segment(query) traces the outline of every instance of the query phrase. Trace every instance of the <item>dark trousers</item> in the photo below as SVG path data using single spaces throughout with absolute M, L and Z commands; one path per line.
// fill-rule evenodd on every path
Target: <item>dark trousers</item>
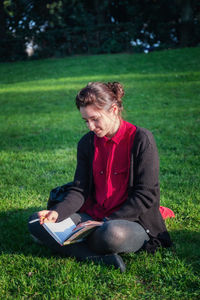
M 57 243 L 38 221 L 28 224 L 30 233 L 31 233 L 32 237 L 46 246 L 54 252 L 62 256 L 75 257 L 79 260 L 83 260 L 88 259 L 95 260 L 95 258 L 101 257 L 107 254 L 118 253 L 123 253 L 136 252 L 149 240 L 149 236 L 141 225 L 137 223 L 124 220 L 112 220 L 104 223 L 93 232 L 89 236 L 85 241 L 69 245 L 63 246 Z M 82 213 L 74 213 L 71 217 L 76 225 L 82 222 L 93 219 L 89 215 Z M 34 213 L 29 219 L 29 221 L 33 220 L 38 218 L 37 213 Z

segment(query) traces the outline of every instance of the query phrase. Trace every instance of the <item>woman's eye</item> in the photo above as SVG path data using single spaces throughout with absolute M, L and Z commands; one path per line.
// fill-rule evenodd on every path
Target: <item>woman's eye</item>
M 98 118 L 93 118 L 95 119 L 91 119 L 91 121 L 96 122 L 100 119 Z M 84 121 L 87 125 L 89 122 L 89 120 L 84 120 Z

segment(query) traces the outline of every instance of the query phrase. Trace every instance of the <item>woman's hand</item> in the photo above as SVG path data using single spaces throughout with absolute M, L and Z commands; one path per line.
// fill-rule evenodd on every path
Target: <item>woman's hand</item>
M 101 225 L 105 222 L 97 221 L 87 220 L 89 221 L 83 222 L 78 224 L 74 230 L 78 230 L 76 229 L 89 225 Z
M 58 218 L 58 214 L 57 212 L 52 210 L 53 211 L 49 210 L 43 210 L 38 212 L 38 216 L 40 220 L 39 221 L 41 225 L 46 222 L 56 222 L 56 221 Z

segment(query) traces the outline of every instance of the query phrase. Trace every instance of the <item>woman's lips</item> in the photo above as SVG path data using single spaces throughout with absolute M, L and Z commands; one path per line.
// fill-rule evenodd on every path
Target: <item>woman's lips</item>
M 101 132 L 101 130 L 96 130 L 93 132 L 97 135 L 99 135 Z

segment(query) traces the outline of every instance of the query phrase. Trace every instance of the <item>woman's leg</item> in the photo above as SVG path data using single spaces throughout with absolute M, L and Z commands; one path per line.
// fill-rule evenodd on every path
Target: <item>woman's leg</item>
M 120 268 L 121 272 L 125 271 L 125 266 L 123 261 L 121 257 L 115 253 L 106 255 L 99 255 L 88 246 L 87 240 L 82 242 L 64 246 L 62 246 L 56 242 L 52 236 L 45 230 L 43 226 L 42 227 L 38 221 L 32 223 L 28 223 L 29 230 L 33 238 L 46 246 L 53 252 L 58 254 L 62 256 L 76 257 L 76 259 L 81 261 L 86 260 L 91 260 L 98 263 L 102 262 L 108 265 L 112 265 L 116 268 Z M 73 214 L 71 217 L 76 225 L 81 222 L 84 222 L 93 218 L 85 214 Z M 29 218 L 29 222 L 38 218 L 37 212 Z
M 104 223 L 101 227 L 97 228 L 95 232 L 90 235 L 88 239 L 88 244 L 91 249 L 96 252 L 100 254 L 117 253 L 123 253 L 136 252 L 149 240 L 149 236 L 141 225 L 137 223 L 124 220 L 112 220 Z
M 73 248 L 77 248 L 77 245 L 75 244 L 70 245 L 66 246 L 62 246 L 58 243 L 55 240 L 46 230 L 43 226 L 40 225 L 39 221 L 37 221 L 32 223 L 29 221 L 32 221 L 36 219 L 38 219 L 38 214 L 34 213 L 29 219 L 28 227 L 30 232 L 33 239 L 39 243 L 43 244 L 49 248 L 55 253 L 66 256 L 71 256 L 72 252 L 71 254 Z M 73 214 L 71 217 L 73 221 L 76 225 L 80 223 L 80 222 L 84 222 L 92 219 L 91 217 L 85 214 Z M 85 243 L 83 243 L 83 248 L 86 248 L 85 251 L 80 251 L 84 254 L 82 255 L 90 254 L 90 252 L 87 245 L 85 247 Z M 77 243 L 81 246 L 82 244 L 82 243 Z M 87 252 L 87 248 L 89 252 L 88 254 Z M 76 254 L 76 251 L 74 251 L 75 253 Z M 77 256 L 76 255 L 72 255 L 75 256 Z
M 136 252 L 149 240 L 149 236 L 141 225 L 137 223 L 124 220 L 113 220 L 104 223 L 101 227 L 97 228 L 88 238 L 86 241 L 65 246 L 59 245 L 43 227 L 39 223 L 39 221 L 29 224 L 29 230 L 32 236 L 36 238 L 53 251 L 53 252 L 63 256 L 75 257 L 79 260 L 91 260 L 95 262 L 102 262 L 113 265 L 123 271 L 125 270 L 125 266 L 121 257 L 116 253 L 121 253 Z M 85 214 L 75 214 L 71 216 L 75 224 L 89 220 L 91 220 L 91 217 Z M 37 213 L 36 212 L 28 221 L 38 218 Z

